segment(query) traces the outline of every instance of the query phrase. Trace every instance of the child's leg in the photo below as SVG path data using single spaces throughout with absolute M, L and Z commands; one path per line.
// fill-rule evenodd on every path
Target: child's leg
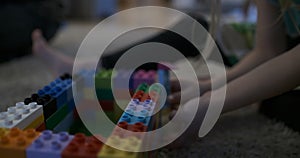
M 58 75 L 66 72 L 70 73 L 72 72 L 73 60 L 71 57 L 67 56 L 60 52 L 50 47 L 47 42 L 43 36 L 41 31 L 37 29 L 38 30 L 34 30 L 32 34 L 32 42 L 33 40 L 32 50 L 33 54 L 37 56 L 43 60 L 49 67 L 54 73 Z

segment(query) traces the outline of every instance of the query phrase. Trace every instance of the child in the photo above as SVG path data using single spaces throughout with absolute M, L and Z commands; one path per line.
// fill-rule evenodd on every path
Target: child
M 297 38 L 300 34 L 299 27 L 300 21 L 299 2 L 295 0 L 255 0 L 258 10 L 257 26 L 256 33 L 255 48 L 240 62 L 235 66 L 227 71 L 227 78 L 226 97 L 222 113 L 232 111 L 250 104 L 259 101 L 284 93 L 297 87 L 300 83 L 300 52 L 299 40 Z M 196 138 L 210 99 L 210 87 L 211 81 L 207 80 L 205 81 L 199 81 L 200 85 L 201 93 L 205 92 L 201 97 L 199 110 L 198 111 L 196 117 L 190 127 L 173 145 L 173 147 L 177 147 L 179 145 L 188 144 Z M 180 93 L 174 93 L 169 96 L 169 101 L 174 104 L 178 104 L 180 99 Z M 219 88 L 212 90 L 218 95 L 225 87 L 219 84 Z M 192 106 L 196 106 L 190 100 L 182 108 L 187 109 Z M 175 90 L 179 90 L 179 86 L 175 83 L 173 86 Z M 211 78 L 218 83 L 219 78 Z M 200 96 L 192 96 L 188 99 L 192 99 Z

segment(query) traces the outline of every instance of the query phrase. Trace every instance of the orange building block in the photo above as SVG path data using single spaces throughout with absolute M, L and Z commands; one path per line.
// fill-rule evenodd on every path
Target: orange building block
M 39 132 L 37 132 L 33 129 L 30 129 L 23 131 L 17 128 L 13 128 L 9 130 L 8 133 L 0 138 L 0 151 L 1 157 L 6 158 L 26 158 L 26 148 L 39 136 Z
M 97 155 L 101 149 L 103 145 L 103 143 L 96 138 L 92 136 L 90 136 L 88 137 L 83 134 L 79 133 L 80 134 L 76 134 L 73 139 L 63 151 L 62 154 L 62 158 L 97 158 Z
M 0 128 L 0 138 L 4 136 L 8 133 L 9 130 L 5 128 Z

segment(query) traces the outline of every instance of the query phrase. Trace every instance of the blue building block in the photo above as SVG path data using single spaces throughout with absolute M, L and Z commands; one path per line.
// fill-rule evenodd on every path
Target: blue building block
M 169 72 L 168 70 L 160 69 L 157 72 L 158 78 L 158 82 L 164 86 L 166 90 L 168 96 L 171 92 L 171 87 L 169 79 L 170 77 Z M 164 107 L 169 107 L 169 103 L 167 101 L 166 104 L 165 103 Z
M 151 117 L 147 116 L 147 117 L 140 116 L 136 116 L 129 114 L 125 112 L 124 112 L 121 117 L 118 123 L 122 122 L 126 122 L 131 125 L 136 123 L 140 123 L 139 122 L 143 123 L 144 126 L 149 126 L 150 120 L 151 122 Z
M 59 78 L 58 78 L 42 89 L 38 91 L 38 95 L 42 96 L 47 95 L 47 94 L 56 99 L 57 109 L 61 108 L 64 105 L 72 100 L 71 95 L 72 97 L 72 81 L 71 79 L 67 79 L 63 80 Z M 72 107 L 69 108 L 72 109 Z
M 70 142 L 73 138 L 74 137 L 65 132 L 62 132 L 57 134 L 53 134 L 52 131 L 46 130 L 47 131 L 43 131 L 41 135 L 26 149 L 26 157 L 29 158 L 61 158 L 61 156 L 62 152 L 65 148 Z

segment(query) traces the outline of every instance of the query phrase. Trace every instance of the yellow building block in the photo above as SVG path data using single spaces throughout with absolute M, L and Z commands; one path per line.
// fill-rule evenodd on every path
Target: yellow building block
M 36 129 L 41 125 L 44 123 L 44 115 L 42 115 L 40 116 L 32 122 L 31 121 L 31 125 L 30 123 L 26 128 L 25 126 L 25 130 L 30 129 Z
M 138 158 L 140 154 L 139 152 L 138 152 L 141 146 L 141 140 L 135 137 L 121 138 L 118 136 L 112 136 L 108 138 L 107 143 L 111 145 L 115 146 L 120 149 L 118 149 L 114 148 L 107 145 L 103 146 L 102 150 L 99 152 L 98 157 L 99 158 Z M 134 152 L 127 152 L 129 151 L 136 151 Z

